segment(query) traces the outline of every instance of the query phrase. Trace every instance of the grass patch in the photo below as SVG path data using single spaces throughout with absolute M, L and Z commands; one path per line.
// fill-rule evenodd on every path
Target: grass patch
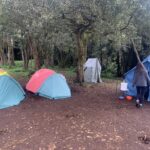
M 20 78 L 26 78 L 26 79 L 30 78 L 30 76 L 36 71 L 32 68 L 34 68 L 33 65 L 34 63 L 32 59 L 29 63 L 29 68 L 28 70 L 24 70 L 23 67 L 23 61 L 15 61 L 15 66 L 10 67 L 7 65 L 0 66 L 0 68 L 1 68 L 8 72 L 8 74 L 9 74 L 15 78 L 19 79 Z M 61 68 L 57 66 L 52 66 L 54 67 L 48 67 L 48 68 L 56 71 L 56 72 L 64 74 L 67 77 L 74 77 L 76 73 L 75 72 L 75 68 L 72 67 L 68 68 Z M 45 68 L 44 66 L 41 68 Z
M 11 67 L 7 65 L 0 66 L 0 68 L 1 68 L 8 72 L 8 74 L 9 74 L 15 78 L 19 79 L 20 78 L 28 78 L 28 76 L 30 72 L 30 70 L 24 70 L 23 67 L 23 61 L 15 61 L 15 66 L 11 66 Z M 29 63 L 29 67 L 31 67 L 31 60 Z
M 0 66 L 0 68 L 1 68 L 5 70 L 12 76 L 18 79 L 20 78 L 24 78 L 26 79 L 30 78 L 33 73 L 35 72 L 34 67 L 34 61 L 32 60 L 30 60 L 29 64 L 29 68 L 28 70 L 24 70 L 23 67 L 23 61 L 15 61 L 15 66 L 12 66 L 11 69 L 8 65 Z M 67 77 L 65 78 L 74 78 L 76 75 L 76 69 L 75 67 L 65 68 L 61 68 L 58 66 L 51 66 L 47 68 L 50 69 L 54 70 L 58 73 L 61 73 Z M 103 71 L 101 76 L 103 81 L 108 80 L 120 80 L 120 78 L 115 77 L 113 73 L 112 72 L 107 70 L 108 71 Z M 44 66 L 41 68 L 45 68 Z

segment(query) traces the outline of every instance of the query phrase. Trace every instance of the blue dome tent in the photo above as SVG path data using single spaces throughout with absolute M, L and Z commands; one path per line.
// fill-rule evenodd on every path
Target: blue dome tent
M 6 108 L 11 106 L 18 105 L 25 97 L 25 93 L 24 91 L 18 82 L 10 76 L 4 71 L 0 70 L 0 109 Z
M 38 94 L 41 96 L 52 99 L 61 99 L 71 97 L 71 94 L 70 89 L 67 83 L 65 78 L 61 75 L 56 73 L 56 74 L 53 75 L 46 79 L 45 81 L 38 91 Z
M 128 88 L 127 95 L 134 96 L 136 96 L 137 92 L 136 94 L 136 87 L 133 87 L 132 84 L 134 74 L 135 68 L 135 67 L 129 71 L 128 72 L 124 74 L 125 78 L 125 80 L 128 84 Z M 142 62 L 147 70 L 150 76 L 150 56 L 149 56 L 142 61 Z M 149 92 L 148 99 L 146 100 L 150 101 L 150 90 Z
M 27 90 L 40 96 L 42 96 L 51 99 L 62 99 L 71 97 L 71 92 L 69 87 L 65 78 L 62 74 L 59 74 L 52 70 L 46 69 L 41 69 L 39 70 L 33 74 L 31 78 L 27 84 L 26 87 Z

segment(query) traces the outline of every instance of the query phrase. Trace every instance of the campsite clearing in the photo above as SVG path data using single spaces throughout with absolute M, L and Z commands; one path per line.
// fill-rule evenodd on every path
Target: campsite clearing
M 145 142 L 143 137 L 146 136 L 146 138 L 150 137 L 150 104 L 146 103 L 142 109 L 137 109 L 133 101 L 118 101 L 116 93 L 116 81 L 108 80 L 106 82 L 94 85 L 90 84 L 85 87 L 81 87 L 75 84 L 71 86 L 73 97 L 67 100 L 54 101 L 28 93 L 28 97 L 20 105 L 5 109 L 0 110 L 0 120 L 1 118 L 0 127 L 0 150 L 70 150 L 138 150 L 146 150 L 150 149 L 150 145 L 149 141 Z M 26 81 L 22 80 L 21 82 L 24 87 L 26 82 Z

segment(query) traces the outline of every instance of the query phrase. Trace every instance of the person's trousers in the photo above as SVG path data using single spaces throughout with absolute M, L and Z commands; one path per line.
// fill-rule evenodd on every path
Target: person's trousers
M 149 85 L 148 87 L 147 85 L 146 90 L 144 97 L 144 101 L 145 99 L 147 101 L 149 97 Z
M 144 96 L 146 92 L 147 88 L 148 87 L 142 86 L 138 86 L 136 87 L 137 91 L 137 99 L 138 99 L 140 104 L 142 104 L 144 100 Z

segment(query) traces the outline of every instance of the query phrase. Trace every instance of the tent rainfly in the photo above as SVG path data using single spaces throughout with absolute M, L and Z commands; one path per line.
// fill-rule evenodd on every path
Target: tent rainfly
M 93 83 L 102 82 L 101 77 L 101 66 L 99 61 L 98 58 L 89 58 L 84 65 L 84 81 L 86 82 Z

